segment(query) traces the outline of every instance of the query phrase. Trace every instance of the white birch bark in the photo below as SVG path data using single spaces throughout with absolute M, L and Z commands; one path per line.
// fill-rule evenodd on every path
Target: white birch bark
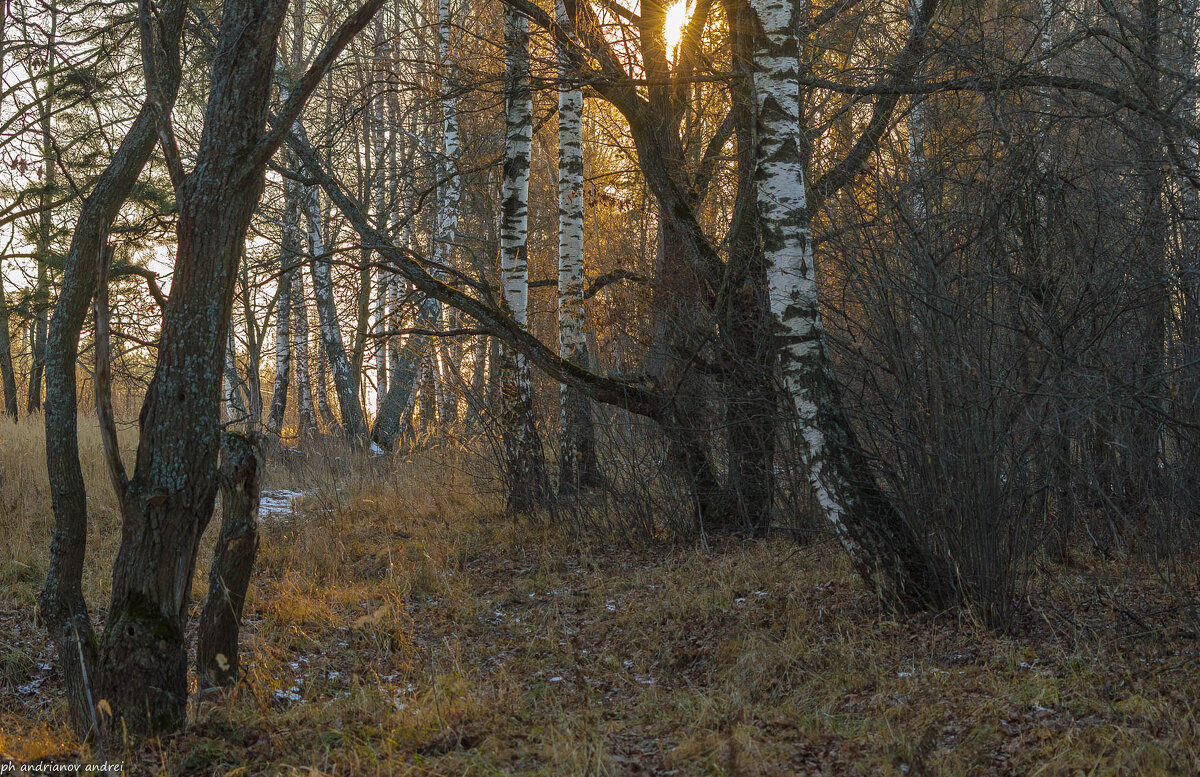
M 305 276 L 298 266 L 292 277 L 291 295 L 293 336 L 292 340 L 296 377 L 298 424 L 298 434 L 303 439 L 316 433 L 318 428 L 317 423 L 311 372 L 311 360 L 309 347 L 310 335 L 308 320 L 306 285 Z
M 306 233 L 311 264 L 310 271 L 322 345 L 322 353 L 328 362 L 338 396 L 341 419 L 344 432 L 353 443 L 365 439 L 366 431 L 357 392 L 357 383 L 345 350 L 333 293 L 331 263 L 325 253 L 323 238 L 323 217 L 320 206 L 319 191 L 316 186 L 307 188 L 303 200 L 307 229 Z M 323 389 L 323 379 L 318 388 Z
M 292 329 L 296 319 L 293 313 L 293 298 L 298 292 L 303 303 L 303 285 L 296 286 L 295 279 L 301 258 L 300 213 L 300 184 L 290 179 L 284 179 L 284 204 L 281 231 L 280 273 L 276 307 L 275 347 L 274 352 L 275 359 L 272 398 L 266 428 L 267 432 L 275 437 L 281 435 L 286 408 L 290 379 L 290 365 L 292 358 Z M 303 406 L 303 396 L 299 395 L 298 406 Z M 311 407 L 311 391 L 308 401 Z M 284 158 L 292 159 L 290 153 Z M 296 169 L 293 163 L 289 168 Z M 301 425 L 307 420 L 302 418 Z
M 406 131 L 406 135 L 437 160 L 438 192 L 432 238 L 432 255 L 437 267 L 448 266 L 452 259 L 456 237 L 461 193 L 457 167 L 460 153 L 458 106 L 456 94 L 457 70 L 451 49 L 452 8 L 449 0 L 438 0 L 437 57 L 441 82 L 442 144 L 439 152 L 431 141 Z M 389 389 L 381 404 L 371 436 L 373 441 L 389 451 L 394 448 L 418 398 L 429 378 L 437 375 L 436 355 L 429 346 L 428 337 L 412 334 L 401 347 L 399 338 L 392 339 Z M 442 307 L 436 299 L 426 298 L 417 309 L 416 326 L 432 328 L 442 319 Z M 405 212 L 410 215 L 402 230 L 402 244 L 409 248 L 417 247 L 411 217 L 415 203 L 411 184 L 405 191 Z M 421 416 L 426 428 L 437 412 L 422 399 Z M 389 293 L 399 302 L 403 281 L 395 275 Z M 398 116 L 398 106 L 393 103 L 388 109 Z M 434 274 L 440 277 L 444 274 L 435 268 Z M 399 126 L 394 118 L 393 129 Z
M 529 19 L 507 6 L 504 11 L 506 52 L 506 72 L 505 91 L 507 100 L 505 153 L 501 208 L 500 243 L 500 276 L 504 303 L 518 324 L 526 326 L 528 311 L 528 277 L 527 254 L 528 200 L 532 131 L 532 103 L 528 53 Z M 529 362 L 523 355 L 505 348 L 506 378 L 504 439 L 509 472 L 508 506 L 513 511 L 527 511 L 544 502 L 549 492 L 544 459 L 533 416 L 532 380 Z
M 803 160 L 800 118 L 800 0 L 750 0 L 760 26 L 755 55 L 758 141 L 756 182 L 762 244 L 767 267 L 771 310 L 780 350 L 782 378 L 799 423 L 801 455 L 820 509 L 863 577 L 907 604 L 927 604 L 930 581 L 916 566 L 920 554 L 902 522 L 872 480 L 866 460 L 858 453 L 853 434 L 840 406 L 840 395 L 825 348 Z
M 584 331 L 584 206 L 583 199 L 584 165 L 582 135 L 583 93 L 575 80 L 577 76 L 568 50 L 561 44 L 557 47 L 558 103 L 558 208 L 558 335 L 560 356 L 584 368 L 588 367 L 587 343 Z M 579 390 L 560 384 L 560 452 L 559 493 L 565 495 L 584 487 L 598 485 L 599 476 L 590 406 Z M 557 0 L 555 7 L 557 22 L 562 28 L 573 32 L 574 26 L 563 0 Z
M 225 352 L 225 362 L 223 382 L 223 391 L 226 403 L 226 418 L 228 422 L 239 423 L 247 420 L 248 415 L 242 392 L 242 380 L 239 374 L 236 361 L 237 345 L 232 329 L 232 322 Z

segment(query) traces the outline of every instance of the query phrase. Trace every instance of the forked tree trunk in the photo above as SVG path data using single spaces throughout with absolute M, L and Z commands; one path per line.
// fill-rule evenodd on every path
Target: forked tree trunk
M 559 118 L 558 203 L 559 207 L 558 286 L 559 353 L 565 359 L 585 369 L 589 367 L 584 325 L 584 224 L 583 199 L 584 165 L 582 138 L 583 93 L 580 87 L 572 82 L 578 72 L 569 52 L 561 43 L 557 49 L 559 86 Z M 601 484 L 601 475 L 595 449 L 595 431 L 590 403 L 578 389 L 562 384 L 560 388 L 561 413 L 558 491 L 564 496 Z M 573 25 L 562 0 L 558 0 L 556 7 L 557 22 L 565 29 L 572 30 Z
M 97 643 L 81 588 L 87 536 L 87 497 L 78 444 L 77 367 L 80 334 L 100 275 L 100 259 L 112 223 L 133 188 L 158 139 L 156 106 L 146 99 L 117 150 L 82 203 L 66 259 L 62 282 L 47 335 L 45 424 L 46 454 L 54 521 L 48 572 L 40 601 L 40 613 L 57 653 L 58 668 L 64 682 L 71 726 L 79 735 L 88 735 L 97 721 Z M 179 84 L 179 40 L 187 5 L 181 0 L 168 0 L 156 9 L 158 24 L 151 29 L 149 3 L 138 4 L 143 58 L 155 56 L 159 66 L 158 103 L 166 111 L 174 104 Z
M 772 312 L 780 349 L 782 377 L 801 428 L 800 450 L 820 509 L 865 580 L 889 600 L 906 607 L 940 607 L 951 603 L 953 584 L 947 570 L 940 569 L 927 554 L 915 527 L 901 516 L 876 483 L 869 463 L 843 410 L 840 389 L 833 376 L 824 341 L 802 153 L 799 95 L 800 38 L 800 0 L 749 0 L 761 30 L 756 47 L 756 90 L 758 130 L 757 178 L 761 236 L 767 266 Z
M 209 589 L 199 623 L 196 657 L 197 678 L 201 688 L 233 684 L 239 676 L 239 633 L 242 614 L 258 545 L 257 522 L 261 461 L 255 440 L 249 436 L 227 432 L 222 439 L 220 482 L 223 517 L 209 578 Z
M 528 277 L 527 256 L 527 211 L 532 130 L 532 111 L 528 51 L 528 19 L 513 9 L 505 7 L 506 76 L 505 89 L 507 101 L 505 156 L 501 209 L 500 260 L 502 290 L 505 303 L 518 325 L 527 326 Z M 550 491 L 544 456 L 534 417 L 531 370 L 527 357 L 505 347 L 503 380 L 505 405 L 503 435 L 508 483 L 507 505 L 511 511 L 524 512 L 540 506 L 548 500 Z
M 248 165 L 264 136 L 275 58 L 275 43 L 286 9 L 286 0 L 229 0 L 224 7 L 220 39 L 213 61 L 212 85 L 196 167 L 181 186 L 178 244 L 172 292 L 165 310 L 156 369 L 143 406 L 136 469 L 124 495 L 122 541 L 114 567 L 112 599 L 99 651 L 98 674 L 99 696 L 107 700 L 114 714 L 114 731 L 150 732 L 174 730 L 184 722 L 187 697 L 187 654 L 184 633 L 198 542 L 211 517 L 216 491 L 220 425 L 220 386 L 238 265 L 246 232 L 261 191 L 266 160 Z

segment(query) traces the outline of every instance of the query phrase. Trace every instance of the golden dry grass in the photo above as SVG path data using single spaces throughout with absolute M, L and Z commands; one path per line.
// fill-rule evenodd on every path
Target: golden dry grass
M 394 463 L 344 456 L 273 471 L 267 485 L 306 491 L 299 516 L 266 523 L 243 636 L 248 675 L 232 693 L 193 702 L 188 731 L 120 753 L 130 772 L 181 775 L 564 775 L 991 775 L 1185 775 L 1200 772 L 1199 646 L 1169 586 L 1131 563 L 1047 570 L 1035 580 L 1034 608 L 1008 637 L 946 615 L 899 620 L 880 610 L 832 548 L 800 549 L 784 540 L 634 551 L 615 549 L 502 516 L 495 500 L 477 495 L 457 453 L 435 452 Z M 78 755 L 78 746 L 61 725 L 62 702 L 31 612 L 44 564 L 49 518 L 37 429 L 6 424 L 0 434 L 4 582 L 0 616 L 0 752 L 16 760 Z M 99 609 L 117 532 L 92 430 L 84 432 L 95 515 L 87 590 Z M 36 695 L 16 690 L 41 678 Z

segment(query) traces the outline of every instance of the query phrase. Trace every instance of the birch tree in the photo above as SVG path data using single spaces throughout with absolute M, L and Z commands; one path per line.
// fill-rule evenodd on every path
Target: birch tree
M 800 0 L 749 0 L 761 32 L 756 44 L 757 154 L 757 194 L 762 245 L 767 265 L 771 309 L 779 343 L 782 378 L 801 429 L 801 455 L 820 509 L 865 580 L 873 580 L 885 597 L 906 606 L 923 607 L 943 605 L 949 579 L 941 579 L 946 572 L 932 568 L 913 525 L 897 512 L 876 483 L 841 404 L 840 390 L 833 376 L 824 339 L 804 165 L 800 103 L 801 41 L 798 34 L 803 7 Z M 920 22 L 932 12 L 932 2 L 925 0 L 917 17 Z
M 584 325 L 583 287 L 584 207 L 583 194 L 584 172 L 582 117 L 584 105 L 582 91 L 576 82 L 578 67 L 566 45 L 558 44 L 557 49 L 559 89 L 558 98 L 558 230 L 558 301 L 559 353 L 565 359 L 585 369 L 589 367 Z M 559 493 L 564 496 L 599 484 L 601 479 L 595 448 L 595 432 L 589 402 L 580 392 L 564 384 L 560 388 L 561 412 L 559 478 Z M 562 0 L 555 5 L 557 23 L 565 30 L 571 30 L 573 25 Z
M 323 219 L 317 187 L 311 185 L 303 195 L 302 202 L 307 227 L 306 234 L 315 307 L 318 313 L 320 338 L 322 345 L 321 355 L 325 358 L 330 369 L 337 394 L 343 431 L 351 441 L 357 443 L 365 438 L 366 430 L 357 390 L 358 381 L 346 352 L 333 293 L 332 268 L 323 239 Z M 324 378 L 319 376 L 318 392 L 324 389 Z
M 504 11 L 506 75 L 505 80 L 506 112 L 505 156 L 502 188 L 500 242 L 500 269 L 503 300 L 518 325 L 526 327 L 528 312 L 528 283 L 527 246 L 529 178 L 532 134 L 532 101 L 529 68 L 529 26 L 527 17 L 507 6 Z M 536 508 L 547 500 L 550 492 L 544 457 L 534 415 L 531 370 L 525 355 L 506 349 L 503 368 L 504 396 L 504 443 L 508 483 L 507 505 L 511 511 L 521 512 Z

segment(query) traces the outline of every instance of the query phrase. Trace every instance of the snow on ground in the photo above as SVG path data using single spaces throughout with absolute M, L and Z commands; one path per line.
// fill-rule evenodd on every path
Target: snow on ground
M 273 520 L 286 522 L 290 516 L 294 514 L 295 503 L 304 493 L 283 489 L 261 491 L 258 513 L 260 520 Z

